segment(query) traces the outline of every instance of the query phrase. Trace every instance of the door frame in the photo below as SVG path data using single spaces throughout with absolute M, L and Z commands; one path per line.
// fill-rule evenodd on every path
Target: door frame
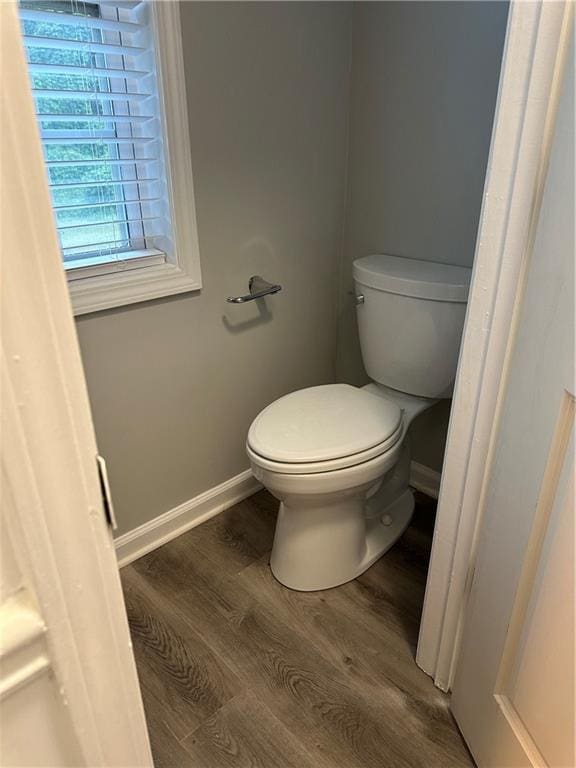
M 433 678 L 436 685 L 444 691 L 450 690 L 459 651 L 463 619 L 475 568 L 478 530 L 481 523 L 515 333 L 526 282 L 528 264 L 542 198 L 569 39 L 574 17 L 572 2 L 511 0 L 474 263 L 473 272 L 445 453 L 434 536 L 416 659 L 418 665 Z
M 0 680 L 9 693 L 29 684 L 40 674 L 49 674 L 58 702 L 68 714 L 65 730 L 85 766 L 153 767 L 152 758 L 111 531 L 104 511 L 96 444 L 87 391 L 67 284 L 62 266 L 15 2 L 0 2 L 0 42 L 3 77 L 1 99 L 1 233 L 2 285 L 1 364 L 2 492 L 13 514 L 3 514 L 2 523 L 23 580 L 19 593 L 30 595 L 29 611 L 44 637 L 45 653 L 29 662 L 16 653 L 29 642 L 18 629 L 14 612 L 4 615 L 6 634 L 12 642 L 16 667 L 9 681 L 4 668 Z M 56 737 L 48 722 L 25 710 L 20 717 L 38 726 L 27 737 L 44 743 L 47 755 Z M 11 564 L 2 562 L 2 576 Z

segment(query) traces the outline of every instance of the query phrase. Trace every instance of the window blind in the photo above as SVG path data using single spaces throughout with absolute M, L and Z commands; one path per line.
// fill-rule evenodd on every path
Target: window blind
M 165 249 L 170 227 L 169 216 L 164 203 L 166 196 L 154 51 L 146 3 L 127 0 L 88 2 L 77 0 L 21 0 L 19 6 L 33 94 L 47 168 L 56 224 L 66 268 L 111 262 L 153 254 Z

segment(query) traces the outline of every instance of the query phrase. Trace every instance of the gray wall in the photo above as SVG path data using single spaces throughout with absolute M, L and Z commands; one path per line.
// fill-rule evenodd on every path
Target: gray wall
M 351 260 L 376 250 L 455 263 L 471 263 L 505 26 L 506 6 L 483 3 L 334 3 L 185 3 L 181 3 L 192 155 L 204 286 L 201 292 L 78 318 L 78 329 L 100 449 L 107 459 L 122 534 L 248 468 L 243 442 L 251 420 L 262 407 L 292 389 L 338 380 L 364 383 L 351 300 Z M 440 468 L 449 403 L 422 416 L 415 438 L 415 458 L 430 466 Z M 282 283 L 285 291 L 267 302 L 269 313 L 261 314 L 255 305 L 227 306 L 225 296 L 246 291 L 248 276 L 257 273 Z M 349 89 L 352 33 L 354 42 L 352 95 Z M 345 211 L 348 151 L 349 187 Z
M 107 459 L 121 534 L 249 468 L 243 442 L 250 422 L 262 407 L 288 391 L 334 380 L 336 348 L 336 297 L 344 203 L 350 52 L 350 5 L 326 3 L 185 3 L 181 6 L 193 164 L 204 288 L 201 292 L 79 318 L 78 328 L 100 450 Z M 255 273 L 283 284 L 284 292 L 268 301 L 270 313 L 261 315 L 254 304 L 243 307 L 226 305 L 225 296 L 246 292 L 248 276 Z
M 350 294 L 352 290 L 351 261 L 369 253 L 382 252 L 414 258 L 472 266 L 507 17 L 507 4 L 486 2 L 383 2 L 356 4 L 354 14 L 348 188 L 344 256 L 341 271 L 337 379 L 360 385 L 367 380 L 360 356 L 353 303 Z M 450 403 L 443 402 L 422 416 L 413 426 L 413 458 L 437 470 L 441 468 Z

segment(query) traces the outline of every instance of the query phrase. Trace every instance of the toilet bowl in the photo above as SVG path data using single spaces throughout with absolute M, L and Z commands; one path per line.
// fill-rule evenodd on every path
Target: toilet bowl
M 343 384 L 332 384 L 295 391 L 272 403 L 255 418 L 248 433 L 246 448 L 253 474 L 280 502 L 270 566 L 275 577 L 285 586 L 305 592 L 339 586 L 363 573 L 397 541 L 410 522 L 415 502 L 409 486 L 410 448 L 407 432 L 413 419 L 440 399 L 452 394 L 470 277 L 470 269 L 381 255 L 361 258 L 354 263 L 358 323 L 363 361 L 373 383 L 361 388 Z
M 341 383 L 311 388 L 292 393 L 274 403 L 256 418 L 249 433 L 246 447 L 254 476 L 281 502 L 270 563 L 273 574 L 282 584 L 296 590 L 311 591 L 338 586 L 360 575 L 394 544 L 410 522 L 414 505 L 412 494 L 408 486 L 410 455 L 406 432 L 414 417 L 433 404 L 434 400 L 406 396 L 375 384 L 359 389 Z

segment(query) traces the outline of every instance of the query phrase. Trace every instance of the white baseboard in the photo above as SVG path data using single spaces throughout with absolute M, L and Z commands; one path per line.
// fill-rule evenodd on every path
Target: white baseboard
M 114 542 L 119 566 L 123 567 L 196 526 L 211 518 L 261 489 L 261 484 L 255 479 L 250 470 L 246 470 L 238 475 L 161 515 L 137 528 L 118 537 Z M 440 473 L 416 462 L 411 462 L 410 485 L 428 495 L 438 499 L 440 483 Z
M 120 536 L 114 541 L 119 567 L 124 566 L 200 524 L 251 495 L 261 489 L 261 484 L 255 479 L 250 470 L 246 470 L 238 475 L 159 516 L 135 529 Z
M 441 474 L 431 468 L 417 462 L 411 461 L 410 485 L 414 488 L 432 497 L 437 499 L 439 494 Z

